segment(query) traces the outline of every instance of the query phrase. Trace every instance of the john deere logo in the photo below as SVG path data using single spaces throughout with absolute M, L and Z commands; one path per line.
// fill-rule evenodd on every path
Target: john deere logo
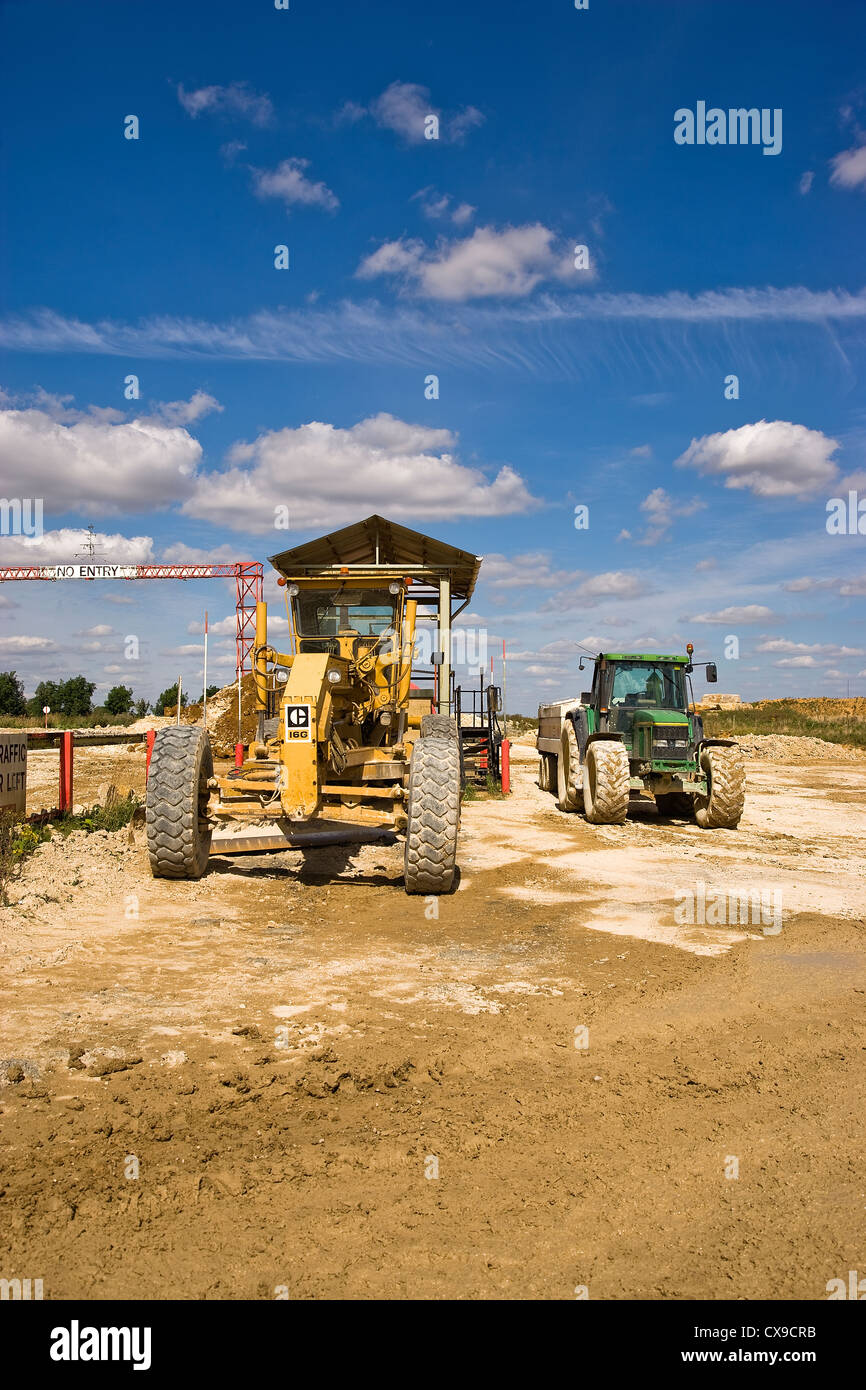
M 291 704 L 286 706 L 286 714 L 285 719 L 286 731 L 285 736 L 287 741 L 311 741 L 311 735 L 312 713 L 310 704 Z

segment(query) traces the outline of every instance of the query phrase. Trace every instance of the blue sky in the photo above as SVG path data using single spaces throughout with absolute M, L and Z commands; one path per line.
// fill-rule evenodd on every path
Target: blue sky
M 468 620 L 509 651 L 509 703 L 524 710 L 579 689 L 574 642 L 620 650 L 695 648 L 719 664 L 720 687 L 747 697 L 866 693 L 866 534 L 827 534 L 827 501 L 853 493 L 866 504 L 866 292 L 862 270 L 866 240 L 866 8 L 857 3 L 624 3 L 406 3 L 228 3 L 7 3 L 2 6 L 2 259 L 0 453 L 4 497 L 44 498 L 44 536 L 0 538 L 3 563 L 74 559 L 92 522 L 102 560 L 256 559 L 375 511 L 487 556 Z M 213 679 L 232 677 L 233 586 L 213 583 L 3 585 L 0 589 L 0 669 L 16 668 L 26 684 L 83 670 L 104 689 L 120 680 L 150 698 L 176 677 L 200 681 L 199 626 L 209 608 Z M 781 111 L 779 153 L 757 144 L 677 144 L 675 112 L 706 108 Z M 274 530 L 274 507 L 288 507 L 291 530 Z M 124 637 L 139 637 L 140 660 L 124 659 Z M 588 529 L 574 528 L 575 505 L 589 507 Z M 140 399 L 123 396 L 129 374 L 139 377 Z M 289 247 L 289 270 L 274 268 L 278 245 Z M 138 117 L 139 139 L 123 138 L 127 116 Z

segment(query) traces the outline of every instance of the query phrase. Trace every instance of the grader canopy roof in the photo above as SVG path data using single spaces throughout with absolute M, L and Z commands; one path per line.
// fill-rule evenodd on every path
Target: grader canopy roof
M 373 514 L 364 520 L 269 558 L 273 566 L 288 579 L 332 573 L 337 577 L 343 569 L 367 571 L 374 568 L 397 570 L 419 581 L 437 584 L 440 578 L 450 578 L 452 598 L 468 600 L 473 592 L 482 558 Z

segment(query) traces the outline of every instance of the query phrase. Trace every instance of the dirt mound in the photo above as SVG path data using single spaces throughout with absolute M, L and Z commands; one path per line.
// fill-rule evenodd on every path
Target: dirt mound
M 842 718 L 853 718 L 859 720 L 866 720 L 866 697 L 856 697 L 835 699 L 827 697 L 812 698 L 764 700 L 753 702 L 751 709 L 771 712 L 791 708 L 812 718 L 834 720 Z
M 866 756 L 863 750 L 809 736 L 744 734 L 736 736 L 736 741 L 746 757 L 781 763 L 790 763 L 824 761 L 862 762 Z
M 238 740 L 238 691 L 236 681 L 224 687 L 208 700 L 207 713 L 207 724 L 214 756 L 229 758 L 234 756 L 235 745 Z M 249 673 L 241 679 L 241 739 L 247 746 L 255 736 L 257 719 L 253 673 Z M 181 722 L 190 725 L 202 724 L 204 715 L 203 706 L 198 703 L 185 706 L 181 712 Z M 173 718 L 166 722 L 173 723 Z

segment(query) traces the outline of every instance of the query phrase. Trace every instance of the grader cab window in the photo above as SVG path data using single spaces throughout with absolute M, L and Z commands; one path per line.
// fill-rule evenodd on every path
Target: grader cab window
M 339 633 L 354 633 L 363 638 L 375 639 L 394 627 L 397 617 L 394 597 L 390 593 L 377 590 L 352 589 L 343 586 L 332 590 L 301 591 L 295 599 L 296 624 L 301 650 L 310 651 L 325 649 L 327 645 L 322 639 L 335 639 Z

